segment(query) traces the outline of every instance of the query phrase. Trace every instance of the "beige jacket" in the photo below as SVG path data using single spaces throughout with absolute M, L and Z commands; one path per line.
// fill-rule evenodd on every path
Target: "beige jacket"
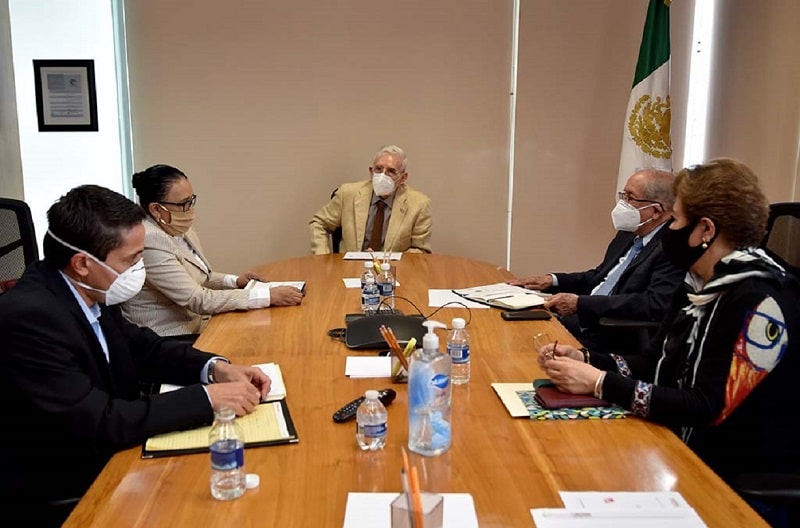
M 225 274 L 212 271 L 211 265 L 205 258 L 197 235 L 192 227 L 184 236 L 194 253 L 177 237 L 172 237 L 162 230 L 149 216 L 144 222 L 145 230 L 145 248 L 143 254 L 146 276 L 145 284 L 141 292 L 134 298 L 122 304 L 122 311 L 126 318 L 137 325 L 149 327 L 158 334 L 164 336 L 198 333 L 202 331 L 212 314 L 235 310 L 248 310 L 248 291 L 241 289 L 227 289 L 223 282 Z
M 313 254 L 326 254 L 331 252 L 330 234 L 338 227 L 342 226 L 342 239 L 340 251 L 360 251 L 365 235 L 372 194 L 372 185 L 371 181 L 342 184 L 332 199 L 315 214 L 309 223 L 311 242 L 311 250 Z M 397 189 L 385 237 L 384 251 L 431 253 L 430 243 L 432 219 L 431 215 L 430 200 L 426 195 L 404 184 Z

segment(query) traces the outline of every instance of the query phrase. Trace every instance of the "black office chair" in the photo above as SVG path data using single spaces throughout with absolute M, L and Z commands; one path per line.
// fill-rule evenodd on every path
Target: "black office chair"
M 753 472 L 738 475 L 734 481 L 734 489 L 746 499 L 756 501 L 771 507 L 784 507 L 789 518 L 782 520 L 785 526 L 797 526 L 800 522 L 800 473 L 773 473 Z M 800 202 L 771 203 L 767 233 L 761 244 L 762 248 L 777 262 L 800 280 Z
M 30 207 L 24 201 L 8 198 L 0 198 L 0 292 L 7 291 L 22 275 L 26 266 L 39 258 L 38 250 Z
M 342 237 L 342 229 L 340 225 L 331 233 L 332 253 L 339 253 Z M 330 198 L 333 199 L 338 189 L 338 187 L 331 192 Z
M 800 202 L 784 202 L 771 204 L 766 236 L 760 246 L 775 260 L 795 276 L 800 278 Z

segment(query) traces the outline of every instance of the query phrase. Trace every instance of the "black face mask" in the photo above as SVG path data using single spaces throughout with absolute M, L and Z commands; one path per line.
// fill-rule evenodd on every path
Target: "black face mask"
M 706 250 L 702 245 L 694 247 L 689 246 L 688 240 L 695 227 L 699 224 L 699 218 L 682 228 L 675 230 L 668 228 L 675 220 L 671 220 L 669 224 L 664 228 L 666 230 L 661 239 L 662 248 L 666 258 L 680 269 L 688 271 L 691 266 L 701 257 Z

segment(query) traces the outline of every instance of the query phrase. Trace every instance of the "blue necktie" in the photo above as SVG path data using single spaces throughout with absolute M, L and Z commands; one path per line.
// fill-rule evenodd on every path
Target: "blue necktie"
M 605 281 L 592 295 L 609 295 L 616 286 L 620 278 L 624 272 L 641 250 L 643 246 L 642 238 L 637 236 L 634 240 L 633 244 L 626 258 L 623 263 L 615 268 L 608 276 Z

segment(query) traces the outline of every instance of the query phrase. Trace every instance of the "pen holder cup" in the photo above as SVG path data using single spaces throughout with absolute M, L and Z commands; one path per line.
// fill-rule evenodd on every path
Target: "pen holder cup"
M 437 494 L 424 492 L 420 494 L 422 506 L 422 525 L 415 528 L 441 528 L 443 525 L 443 497 Z M 405 494 L 400 494 L 391 504 L 391 528 L 411 528 L 415 526 L 412 522 L 412 512 L 407 502 L 407 498 Z
M 408 373 L 406 369 L 401 364 L 396 356 L 392 355 L 391 360 L 391 381 L 394 383 L 408 383 Z M 410 357 L 406 359 L 410 361 Z

